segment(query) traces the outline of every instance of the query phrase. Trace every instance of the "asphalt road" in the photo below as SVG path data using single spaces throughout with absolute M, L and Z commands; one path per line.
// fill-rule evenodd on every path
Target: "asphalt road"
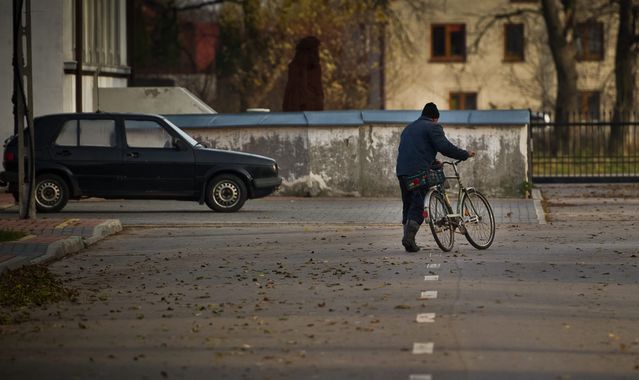
M 62 212 L 50 214 L 38 214 L 38 218 L 78 218 L 105 219 L 118 218 L 124 226 L 176 226 L 245 225 L 260 224 L 264 225 L 305 223 L 322 224 L 393 225 L 401 223 L 401 200 L 397 198 L 314 198 L 268 197 L 263 199 L 249 200 L 238 213 L 217 213 L 212 211 L 205 205 L 187 201 L 84 199 L 80 201 L 70 201 Z M 490 199 L 497 223 L 539 223 L 538 214 L 543 211 L 535 207 L 536 203 L 531 199 L 498 199 Z M 17 205 L 4 210 L 0 210 L 0 214 L 14 215 L 18 212 Z
M 399 244 L 401 233 L 395 226 L 374 224 L 282 223 L 271 224 L 131 227 L 81 253 L 51 265 L 52 270 L 81 292 L 79 303 L 63 303 L 31 311 L 32 322 L 0 327 L 0 373 L 3 379 L 77 378 L 292 379 L 639 379 L 639 236 L 634 213 L 619 218 L 618 206 L 625 199 L 633 211 L 634 197 L 625 197 L 599 206 L 598 219 L 568 214 L 558 197 L 547 203 L 551 224 L 499 224 L 495 244 L 487 251 L 476 251 L 460 237 L 455 251 L 440 253 L 425 230 L 417 238 L 424 249 L 418 254 L 405 253 Z

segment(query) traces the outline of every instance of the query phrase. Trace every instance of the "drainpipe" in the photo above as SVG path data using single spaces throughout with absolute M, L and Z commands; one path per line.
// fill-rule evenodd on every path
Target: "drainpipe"
M 76 112 L 82 112 L 83 94 L 82 88 L 83 54 L 83 0 L 75 0 L 75 49 L 76 71 L 75 81 L 76 97 Z

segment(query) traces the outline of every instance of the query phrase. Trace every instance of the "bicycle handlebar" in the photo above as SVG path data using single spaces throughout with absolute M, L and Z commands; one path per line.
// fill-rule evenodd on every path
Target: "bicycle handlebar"
M 442 165 L 447 164 L 453 166 L 458 166 L 456 165 L 460 163 L 465 160 L 457 160 L 455 161 L 444 161 L 443 160 Z

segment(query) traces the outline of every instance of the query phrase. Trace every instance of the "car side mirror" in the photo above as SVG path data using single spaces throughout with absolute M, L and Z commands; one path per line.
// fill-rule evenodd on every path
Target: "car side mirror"
M 173 141 L 173 146 L 178 150 L 182 151 L 187 150 L 187 146 L 185 142 L 182 140 L 178 138 L 174 138 Z

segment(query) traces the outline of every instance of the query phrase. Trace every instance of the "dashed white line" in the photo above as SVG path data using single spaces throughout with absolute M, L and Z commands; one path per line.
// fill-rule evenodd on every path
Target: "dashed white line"
M 436 313 L 423 313 L 417 315 L 416 320 L 417 323 L 431 323 L 435 322 Z
M 439 280 L 439 276 L 437 275 L 425 275 L 424 278 L 425 281 L 437 281 Z
M 427 268 L 430 269 L 436 269 L 440 268 L 441 264 L 437 263 L 430 263 L 432 264 L 427 264 Z
M 429 342 L 425 343 L 414 343 L 413 346 L 413 354 L 432 354 L 434 349 L 434 343 L 432 342 Z
M 422 291 L 420 297 L 420 299 L 436 299 L 438 295 L 438 293 L 435 289 L 435 291 Z

